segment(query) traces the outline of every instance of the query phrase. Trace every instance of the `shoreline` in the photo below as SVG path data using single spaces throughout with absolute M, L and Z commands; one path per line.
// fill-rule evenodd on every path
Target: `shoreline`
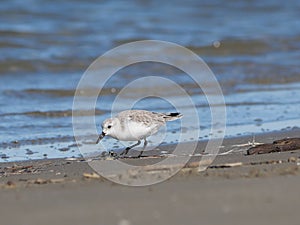
M 89 165 L 89 160 L 82 158 L 59 158 L 57 159 L 44 159 L 9 162 L 4 162 L 0 163 L 0 179 L 1 177 L 0 187 L 6 187 L 5 183 L 10 182 L 18 184 L 21 184 L 27 180 L 30 180 L 32 184 L 34 179 L 63 179 L 57 183 L 74 179 L 79 180 L 83 177 L 83 173 L 96 173 Z M 251 146 L 253 144 L 262 144 L 271 143 L 276 140 L 286 138 L 300 137 L 300 127 L 285 131 L 276 131 L 255 136 L 243 136 L 228 138 L 224 139 L 218 154 L 212 163 L 204 173 L 209 173 L 218 167 L 218 171 L 220 171 L 220 164 L 240 163 L 244 166 L 251 164 L 255 166 L 266 164 L 270 161 L 280 161 L 280 160 L 288 162 L 288 160 L 293 161 L 291 158 L 300 158 L 300 151 L 292 151 L 254 155 L 247 155 L 247 151 Z M 155 163 L 156 163 L 166 158 L 160 155 L 161 151 L 171 152 L 175 145 L 159 146 L 159 150 L 153 150 L 144 152 L 146 156 L 139 159 L 131 158 L 119 159 L 130 165 L 145 166 L 151 166 L 155 167 Z M 193 156 L 189 156 L 190 158 L 185 166 L 181 165 L 182 167 L 195 169 L 202 157 L 200 153 L 204 151 L 207 141 L 201 141 L 197 143 L 197 147 Z M 190 145 L 190 143 L 182 143 L 179 147 L 182 155 L 176 157 L 188 157 L 185 151 Z M 99 158 L 101 159 L 95 161 L 109 163 L 113 158 L 108 158 L 107 160 Z M 132 155 L 137 154 L 139 151 L 133 151 Z M 154 158 L 150 156 L 154 154 Z M 115 173 L 111 170 L 111 174 Z
M 132 187 L 119 185 L 99 176 L 95 172 L 84 159 L 69 160 L 65 159 L 51 159 L 0 163 L 1 180 L 0 185 L 0 200 L 6 204 L 0 204 L 0 210 L 3 224 L 67 224 L 151 224 L 155 223 L 174 224 L 182 224 L 188 221 L 189 224 L 245 224 L 259 223 L 269 225 L 280 224 L 287 221 L 291 224 L 299 224 L 298 209 L 300 204 L 297 198 L 300 185 L 300 150 L 254 155 L 247 155 L 248 143 L 252 141 L 252 136 L 243 136 L 224 140 L 220 153 L 206 170 L 199 173 L 198 168 L 199 156 L 192 157 L 188 164 L 175 175 L 163 182 L 154 185 L 142 187 Z M 271 143 L 275 140 L 290 137 L 300 137 L 299 128 L 293 130 L 276 132 L 255 136 L 255 142 L 262 143 Z M 157 159 L 149 157 L 138 159 L 122 159 L 132 164 L 139 162 L 150 164 L 149 168 L 155 168 L 151 164 Z M 198 146 L 198 151 L 202 150 L 206 143 L 202 142 Z M 163 174 L 165 170 L 156 169 L 157 174 Z M 102 160 L 102 162 L 111 162 L 111 160 Z M 226 152 L 230 154 L 221 154 Z

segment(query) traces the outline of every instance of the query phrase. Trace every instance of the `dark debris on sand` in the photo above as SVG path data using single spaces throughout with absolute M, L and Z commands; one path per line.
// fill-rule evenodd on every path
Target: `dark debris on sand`
M 277 140 L 272 143 L 268 144 L 264 144 L 258 145 L 247 150 L 247 154 L 249 155 L 258 154 L 264 154 L 274 152 L 279 152 L 296 150 L 300 150 L 300 138 L 284 138 L 286 139 Z

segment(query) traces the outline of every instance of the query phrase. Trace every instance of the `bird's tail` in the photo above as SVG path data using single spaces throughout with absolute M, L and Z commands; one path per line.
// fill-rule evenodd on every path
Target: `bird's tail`
M 166 121 L 171 121 L 179 119 L 183 117 L 184 116 L 180 113 L 176 112 L 177 113 L 168 113 L 164 114 L 164 117 Z

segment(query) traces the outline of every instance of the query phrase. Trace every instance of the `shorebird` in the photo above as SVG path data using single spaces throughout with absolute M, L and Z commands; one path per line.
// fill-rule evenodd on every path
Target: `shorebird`
M 138 156 L 141 157 L 148 143 L 146 138 L 154 134 L 158 131 L 160 127 L 165 126 L 166 122 L 175 120 L 180 119 L 183 115 L 179 113 L 162 113 L 152 112 L 144 110 L 127 110 L 121 112 L 115 117 L 104 120 L 102 124 L 102 132 L 96 142 L 97 145 L 105 136 L 109 136 L 118 140 L 125 141 L 137 141 L 137 143 L 126 148 L 120 155 L 126 155 L 129 150 L 141 144 L 141 140 L 144 140 L 143 148 Z

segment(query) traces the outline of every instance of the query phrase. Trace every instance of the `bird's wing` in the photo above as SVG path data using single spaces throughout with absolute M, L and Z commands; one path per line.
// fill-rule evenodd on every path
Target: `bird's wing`
M 125 120 L 143 124 L 143 125 L 150 126 L 152 125 L 150 124 L 158 124 L 162 125 L 166 122 L 165 121 L 163 117 L 163 114 L 153 112 L 142 110 L 128 110 L 130 111 L 125 111 L 123 115 L 122 116 Z

